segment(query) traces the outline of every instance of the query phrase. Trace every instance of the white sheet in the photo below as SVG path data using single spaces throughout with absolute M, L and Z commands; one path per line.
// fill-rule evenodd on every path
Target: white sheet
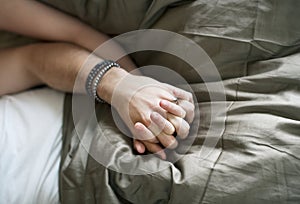
M 15 203 L 19 204 L 48 203 L 59 203 L 58 174 L 62 144 L 62 128 L 63 104 L 64 94 L 47 88 L 42 88 L 10 96 L 6 96 L 0 97 L 0 180 L 0 204 Z

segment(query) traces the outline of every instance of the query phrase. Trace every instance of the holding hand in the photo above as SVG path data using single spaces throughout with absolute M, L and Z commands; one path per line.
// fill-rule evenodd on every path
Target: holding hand
M 177 141 L 174 136 L 174 132 L 181 138 L 186 138 L 190 128 L 189 123 L 191 123 L 194 117 L 194 108 L 192 94 L 183 90 L 167 84 L 159 82 L 149 77 L 132 75 L 121 69 L 113 68 L 102 79 L 98 89 L 98 93 L 100 97 L 110 103 L 117 111 L 133 135 L 136 140 L 134 140 L 134 148 L 140 153 L 144 153 L 146 149 L 150 152 L 158 154 L 163 159 L 167 159 L 162 147 L 173 149 L 177 147 Z

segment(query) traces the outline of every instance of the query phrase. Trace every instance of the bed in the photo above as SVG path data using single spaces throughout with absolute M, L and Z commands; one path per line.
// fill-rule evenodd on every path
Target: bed
M 62 128 L 63 110 L 64 94 L 47 88 L 40 88 L 13 95 L 0 97 L 0 147 L 2 151 L 0 155 L 0 175 L 2 187 L 0 189 L 0 203 L 59 203 L 59 168 L 62 145 Z
M 183 62 L 167 54 L 154 52 L 135 53 L 131 56 L 139 66 L 156 64 L 170 68 L 185 78 L 194 91 L 200 113 L 200 125 L 194 143 L 187 153 L 176 163 L 161 161 L 169 167 L 160 171 L 142 175 L 132 175 L 114 171 L 96 161 L 81 143 L 75 130 L 72 115 L 72 95 L 66 94 L 64 102 L 62 132 L 63 136 L 59 177 L 59 195 L 61 203 L 214 203 L 300 203 L 300 197 L 300 69 L 300 25 L 297 21 L 300 17 L 300 2 L 296 0 L 254 0 L 244 0 L 240 1 L 228 0 L 211 1 L 207 0 L 185 1 L 144 1 L 140 5 L 129 1 L 120 5 L 114 1 L 46 1 L 42 1 L 77 17 L 99 29 L 103 29 L 110 34 L 118 34 L 135 29 L 148 28 L 170 30 L 190 38 L 203 48 L 214 62 L 221 76 L 219 81 L 212 79 L 209 83 L 223 83 L 225 90 L 226 101 L 211 101 L 205 82 L 193 70 Z M 122 159 L 118 151 L 132 152 L 131 143 L 115 126 L 110 107 L 106 104 L 98 104 L 96 108 L 97 114 L 108 116 L 98 118 L 101 130 L 110 136 L 110 142 L 117 147 L 111 157 L 111 167 L 117 166 Z M 207 137 L 215 137 L 207 134 L 212 122 L 219 122 L 217 117 L 210 118 L 212 104 L 223 103 L 226 108 L 225 127 L 218 142 L 213 148 L 213 153 L 204 158 L 198 156 Z M 104 8 L 135 9 L 140 24 L 127 26 L 126 21 L 121 25 L 116 25 L 109 11 L 105 19 L 102 12 Z M 94 147 L 102 146 L 97 134 L 90 138 Z M 124 13 L 119 12 L 116 18 L 121 18 Z M 142 156 L 131 154 L 138 160 Z M 105 149 L 101 149 L 98 153 L 105 154 Z M 147 10 L 142 6 L 152 4 Z M 139 18 L 140 12 L 146 15 Z

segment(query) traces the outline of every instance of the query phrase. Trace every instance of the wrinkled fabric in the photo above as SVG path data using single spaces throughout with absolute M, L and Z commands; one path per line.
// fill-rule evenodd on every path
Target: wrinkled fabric
M 39 0 L 40 2 L 66 13 L 90 25 L 101 32 L 112 35 L 120 34 L 141 28 L 148 28 L 153 25 L 162 14 L 170 7 L 174 7 L 192 2 L 194 0 L 120 0 L 75 0 Z M 39 40 L 5 31 L 0 31 L 0 48 L 25 45 L 32 43 L 39 42 Z
M 68 0 L 63 1 L 59 0 L 41 0 L 41 2 L 45 3 L 54 7 L 60 10 L 76 17 L 105 33 L 112 34 L 117 34 L 128 31 L 136 29 L 142 21 L 145 14 L 152 1 L 153 0 L 141 0 L 137 1 L 133 0 L 79 0 L 76 1 Z
M 63 164 L 61 190 L 63 203 L 256 203 L 300 203 L 300 116 L 300 51 L 299 46 L 300 34 L 299 14 L 300 2 L 295 0 L 281 1 L 262 0 L 258 1 L 250 0 L 237 1 L 231 0 L 210 1 L 206 0 L 198 0 L 189 4 L 168 9 L 150 28 L 171 30 L 186 36 L 200 45 L 209 55 L 217 67 L 225 87 L 226 101 L 210 101 L 209 95 L 203 82 L 196 72 L 174 57 L 160 53 L 151 52 L 132 55 L 139 66 L 150 64 L 158 64 L 169 67 L 185 77 L 196 94 L 200 111 L 201 123 L 195 142 L 186 156 L 174 164 L 169 163 L 169 168 L 152 174 L 135 176 L 119 173 L 106 168 L 89 156 L 81 145 L 75 133 L 71 133 L 73 128 L 70 112 L 65 108 L 65 128 L 68 132 L 67 138 L 73 136 Z M 210 106 L 215 103 L 226 103 L 226 113 L 225 129 L 215 149 L 215 155 L 203 160 L 197 156 L 207 135 L 210 124 Z M 106 116 L 99 118 L 99 123 L 116 147 L 123 147 L 122 151 L 131 151 L 131 143 L 115 126 L 108 105 L 100 104 L 97 108 L 97 114 Z M 119 158 L 117 153 L 122 148 L 116 148 L 116 154 L 112 155 L 112 165 L 117 165 Z M 71 97 L 66 96 L 66 107 L 70 106 Z M 92 146 L 97 147 L 102 142 L 95 139 Z M 209 83 L 221 83 L 213 80 Z
M 174 164 L 164 161 L 170 167 L 162 171 L 150 174 L 134 176 L 116 172 L 105 167 L 94 160 L 80 143 L 73 124 L 72 116 L 71 95 L 66 95 L 64 113 L 64 138 L 61 168 L 60 194 L 62 203 L 179 203 L 300 203 L 300 120 L 299 116 L 300 82 L 300 25 L 298 21 L 300 17 L 300 2 L 296 0 L 197 0 L 185 5 L 166 6 L 166 1 L 127 1 L 116 6 L 126 5 L 119 16 L 114 18 L 115 10 L 108 6 L 112 1 L 42 1 L 79 18 L 98 29 L 110 34 L 116 34 L 141 28 L 152 28 L 170 30 L 183 35 L 194 41 L 204 49 L 214 62 L 221 76 L 222 81 L 213 80 L 209 83 L 223 83 L 225 88 L 226 101 L 211 101 L 205 85 L 197 73 L 183 62 L 169 55 L 153 52 L 137 53 L 132 55 L 137 65 L 157 64 L 168 67 L 181 75 L 188 81 L 196 95 L 200 112 L 201 124 L 195 141 L 187 154 L 180 160 Z M 118 156 L 121 151 L 132 152 L 131 140 L 124 136 L 116 127 L 113 120 L 110 107 L 106 104 L 98 104 L 97 115 L 106 117 L 98 117 L 101 130 L 110 136 L 110 142 L 117 147 L 111 158 L 111 167 L 123 161 Z M 206 135 L 210 125 L 211 105 L 222 103 L 226 105 L 225 129 L 212 154 L 204 160 L 197 156 L 206 138 L 213 135 Z M 91 148 L 100 147 L 99 135 L 91 135 Z M 132 20 L 120 22 L 121 14 Z M 96 127 L 87 125 L 87 131 Z M 218 122 L 219 118 L 212 118 L 213 122 Z M 136 160 L 140 161 L 141 157 L 136 154 Z M 107 12 L 106 19 L 100 16 Z M 156 8 L 151 11 L 151 5 Z M 104 155 L 106 149 L 101 149 Z
M 279 203 L 286 202 L 293 203 L 299 201 L 299 132 L 299 73 L 298 35 L 299 29 L 295 23 L 287 23 L 285 13 L 289 13 L 293 16 L 297 15 L 297 2 L 243 1 L 236 2 L 232 1 L 198 1 L 185 6 L 169 9 L 152 28 L 162 28 L 172 30 L 188 36 L 204 48 L 213 60 L 221 74 L 226 90 L 227 102 L 227 108 L 226 128 L 217 147 L 220 151 L 219 157 L 215 160 L 200 161 L 195 155 L 201 147 L 201 142 L 208 127 L 209 105 L 208 95 L 205 91 L 205 85 L 184 67 L 178 66 L 176 62 L 168 60 L 168 56 L 155 53 L 148 54 L 144 57 L 135 58 L 139 65 L 143 64 L 160 63 L 172 68 L 184 76 L 191 84 L 198 98 L 202 121 L 198 136 L 199 141 L 192 148 L 191 153 L 165 171 L 156 173 L 152 175 L 134 176 L 125 175 L 106 169 L 90 157 L 86 159 L 86 152 L 82 151 L 78 142 L 74 142 L 72 147 L 72 158 L 68 162 L 68 168 L 63 168 L 63 186 L 67 187 L 62 197 L 71 203 L 80 200 L 87 203 L 184 203 L 241 203 Z M 127 147 L 130 145 L 127 140 L 121 137 L 121 133 L 114 127 L 109 107 L 102 105 L 98 110 L 98 114 L 105 115 L 106 127 L 113 138 Z M 76 163 L 83 155 L 85 163 Z M 280 32 L 270 28 L 283 28 Z M 270 19 L 278 19 L 269 23 Z M 79 173 L 74 174 L 71 169 Z M 182 13 L 179 18 L 178 13 Z
M 100 31 L 109 34 L 118 34 L 138 29 L 139 28 L 149 28 L 161 15 L 168 7 L 175 6 L 189 2 L 194 1 L 192 0 L 120 0 L 75 0 L 77 1 L 69 0 L 62 1 L 60 0 L 39 0 L 42 2 L 50 5 L 62 11 L 72 15 L 76 17 L 89 24 Z

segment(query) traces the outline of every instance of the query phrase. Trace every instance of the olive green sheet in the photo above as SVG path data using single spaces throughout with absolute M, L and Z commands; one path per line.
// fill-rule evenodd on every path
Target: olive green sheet
M 206 84 L 194 70 L 183 62 L 169 55 L 158 52 L 135 53 L 131 56 L 139 66 L 154 64 L 165 66 L 175 71 L 185 78 L 193 90 L 197 99 L 196 105 L 200 112 L 200 124 L 194 143 L 184 157 L 177 162 L 159 161 L 169 167 L 161 171 L 142 175 L 131 175 L 114 171 L 97 162 L 80 142 L 79 137 L 74 129 L 74 122 L 72 116 L 72 96 L 66 93 L 64 112 L 64 144 L 60 175 L 60 201 L 67 204 L 114 203 L 168 203 L 172 204 L 193 203 L 244 203 L 300 203 L 300 22 L 300 1 L 296 0 L 197 0 L 193 1 L 167 0 L 80 0 L 76 1 L 44 0 L 41 1 L 74 16 L 103 32 L 114 35 L 138 29 L 152 28 L 173 31 L 189 38 L 202 47 L 214 62 L 221 77 L 220 81 L 213 78 L 208 83 L 212 85 L 223 83 L 226 100 L 220 101 L 211 100 Z M 119 152 L 131 153 L 138 163 L 147 162 L 140 156 L 133 153 L 131 140 L 122 134 L 115 125 L 109 104 L 97 104 L 96 109 L 101 130 L 109 136 L 111 144 L 116 146 L 115 152 L 111 156 L 110 168 L 116 166 L 122 161 Z M 213 122 L 220 123 L 224 122 L 224 129 L 218 142 L 206 158 L 199 157 L 199 153 L 205 144 L 207 138 L 219 136 L 207 132 Z M 211 117 L 211 106 L 222 104 L 226 108 L 223 122 L 217 117 Z M 99 152 L 105 154 L 106 150 L 101 146 L 100 133 L 91 136 L 91 148 L 102 148 Z M 96 128 L 86 121 L 87 133 Z M 152 168 L 159 167 L 156 162 Z
M 191 3 L 179 6 L 170 7 L 148 28 L 163 29 L 173 31 L 192 39 L 206 51 L 215 64 L 222 78 L 225 89 L 226 101 L 211 101 L 204 82 L 195 71 L 182 62 L 163 53 L 151 52 L 132 55 L 138 65 L 159 64 L 175 70 L 188 81 L 196 95 L 201 118 L 196 140 L 186 155 L 174 164 L 169 163 L 169 168 L 162 171 L 144 175 L 132 175 L 116 172 L 100 164 L 89 155 L 79 141 L 75 132 L 71 112 L 71 97 L 67 95 L 65 103 L 65 147 L 61 172 L 61 197 L 63 203 L 170 203 L 174 204 L 195 203 L 300 203 L 300 51 L 300 11 L 300 2 L 295 0 L 282 1 L 278 0 L 241 1 L 229 0 L 210 1 L 198 0 Z M 105 117 L 99 117 L 99 123 L 102 129 L 110 138 L 111 143 L 116 146 L 115 154 L 111 155 L 112 166 L 118 164 L 122 158 L 118 157 L 118 151 L 132 152 L 131 141 L 116 128 L 108 105 L 100 104 L 97 108 L 97 114 Z M 210 117 L 212 104 L 224 103 L 226 108 L 225 128 L 213 152 L 205 160 L 198 156 L 206 138 L 215 136 L 207 134 L 211 124 Z M 101 147 L 101 140 L 93 139 L 91 148 Z M 142 162 L 140 156 L 136 155 L 136 160 Z M 213 80 L 208 83 L 221 83 Z M 101 149 L 104 155 L 106 149 Z

